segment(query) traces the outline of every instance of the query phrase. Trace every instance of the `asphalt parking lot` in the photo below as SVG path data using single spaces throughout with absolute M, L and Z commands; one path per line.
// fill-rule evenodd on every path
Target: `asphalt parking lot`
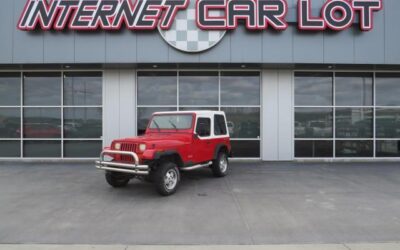
M 102 174 L 89 163 L 0 163 L 0 244 L 36 243 L 49 244 L 244 244 L 284 244 L 386 242 L 400 242 L 400 163 L 270 163 L 250 162 L 245 163 L 232 163 L 230 175 L 221 179 L 213 178 L 208 168 L 185 174 L 178 192 L 172 197 L 159 197 L 152 185 L 134 180 L 124 189 L 113 189 L 106 184 Z

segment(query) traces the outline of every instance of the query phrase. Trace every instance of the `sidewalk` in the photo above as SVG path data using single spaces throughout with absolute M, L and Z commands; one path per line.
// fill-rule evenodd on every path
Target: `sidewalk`
M 368 244 L 323 244 L 289 245 L 236 245 L 202 246 L 185 245 L 173 246 L 136 246 L 114 245 L 116 246 L 108 245 L 0 245 L 0 250 L 400 250 L 400 243 L 370 243 Z

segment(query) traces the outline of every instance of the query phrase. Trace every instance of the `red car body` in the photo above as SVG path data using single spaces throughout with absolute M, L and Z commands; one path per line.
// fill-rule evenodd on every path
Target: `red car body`
M 176 166 L 176 171 L 187 171 L 199 168 L 211 166 L 215 175 L 219 177 L 226 175 L 228 163 L 228 157 L 231 151 L 229 132 L 224 112 L 218 111 L 184 111 L 180 112 L 160 112 L 154 113 L 148 125 L 144 135 L 130 138 L 117 139 L 112 142 L 111 146 L 104 149 L 100 161 L 96 162 L 96 167 L 105 170 L 109 173 L 116 172 L 127 174 L 131 177 L 151 176 L 155 173 L 159 172 L 158 168 L 163 168 L 168 163 Z M 106 155 L 112 158 L 108 161 L 104 160 Z M 114 186 L 107 178 L 107 180 L 113 187 Z

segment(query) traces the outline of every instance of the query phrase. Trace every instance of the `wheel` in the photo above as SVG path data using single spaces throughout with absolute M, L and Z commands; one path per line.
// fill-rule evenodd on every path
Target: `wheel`
M 157 169 L 154 176 L 154 180 L 157 192 L 163 196 L 167 196 L 172 194 L 176 192 L 180 179 L 180 173 L 178 168 L 176 164 L 172 162 L 163 162 Z
M 213 173 L 215 177 L 223 177 L 227 175 L 229 162 L 228 159 L 227 153 L 223 151 L 221 151 L 213 162 L 212 166 L 211 167 Z
M 125 187 L 128 183 L 130 180 L 130 178 L 125 175 L 121 173 L 110 172 L 106 172 L 105 175 L 106 180 L 108 184 L 115 188 Z

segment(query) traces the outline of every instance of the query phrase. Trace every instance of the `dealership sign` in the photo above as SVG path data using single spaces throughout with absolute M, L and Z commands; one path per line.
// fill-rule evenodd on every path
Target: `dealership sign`
M 288 8 L 287 0 L 49 0 L 28 0 L 18 22 L 18 29 L 23 30 L 33 30 L 37 29 L 48 30 L 83 30 L 87 31 L 98 30 L 119 30 L 123 27 L 130 30 L 151 30 L 158 29 L 163 38 L 172 46 L 183 51 L 194 52 L 202 51 L 215 45 L 221 40 L 227 30 L 232 30 L 243 24 L 248 30 L 263 30 L 270 28 L 277 30 L 285 30 L 288 26 L 287 16 Z M 317 31 L 329 29 L 338 31 L 346 29 L 355 23 L 356 17 L 362 31 L 370 31 L 373 27 L 374 13 L 382 9 L 382 0 L 327 0 L 321 9 L 319 16 L 311 13 L 313 6 L 311 0 L 298 0 L 297 9 L 297 21 L 299 30 L 313 30 Z

